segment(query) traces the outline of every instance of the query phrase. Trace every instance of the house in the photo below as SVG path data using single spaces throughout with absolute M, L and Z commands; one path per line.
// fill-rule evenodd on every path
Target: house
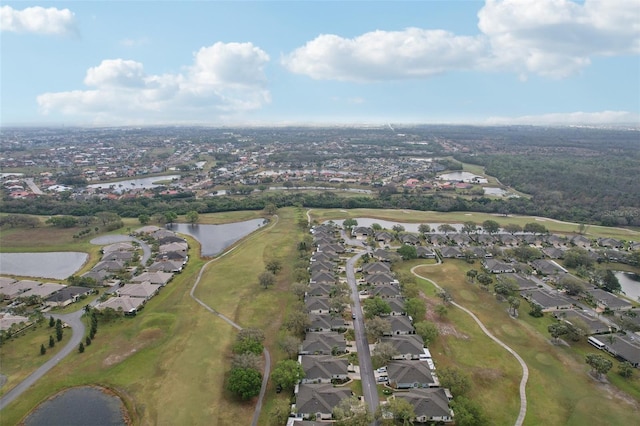
M 371 274 L 365 276 L 365 280 L 366 284 L 375 286 L 388 285 L 396 281 L 394 277 L 388 272 L 383 272 L 379 273 Z
M 133 277 L 131 281 L 135 283 L 141 283 L 146 281 L 152 284 L 156 284 L 164 286 L 170 282 L 173 277 L 172 273 L 157 271 L 155 272 L 145 272 L 137 276 Z
M 103 310 L 109 308 L 122 312 L 125 315 L 130 316 L 135 315 L 145 302 L 144 298 L 126 297 L 113 297 L 109 299 L 96 305 L 95 309 L 99 310 Z
M 618 249 L 624 248 L 624 243 L 616 239 L 610 238 L 600 238 L 597 240 L 597 244 L 601 247 L 611 248 Z
M 93 290 L 91 288 L 75 286 L 67 286 L 46 298 L 44 301 L 47 306 L 52 306 L 63 307 L 78 301 L 82 296 L 87 296 L 91 294 Z
M 345 358 L 338 358 L 332 355 L 300 355 L 298 359 L 305 373 L 305 378 L 300 382 L 305 384 L 316 383 L 331 383 L 335 380 L 344 381 L 348 379 L 348 369 L 349 361 Z
M 331 301 L 329 297 L 325 296 L 313 296 L 305 298 L 305 306 L 307 313 L 318 314 L 326 314 L 330 313 L 331 309 Z
M 391 298 L 386 298 L 385 301 L 389 306 L 391 310 L 389 314 L 393 316 L 400 315 L 406 315 L 405 308 L 405 302 L 404 298 L 400 297 L 393 297 Z
M 374 235 L 374 233 L 372 229 L 367 227 L 363 227 L 359 226 L 361 227 L 354 227 L 351 232 L 353 237 L 358 240 L 365 240 L 369 237 Z
M 346 251 L 344 247 L 340 244 L 334 243 L 329 243 L 331 244 L 326 244 L 318 245 L 318 247 L 317 251 L 320 252 L 325 252 L 327 251 L 339 254 L 344 253 Z
M 539 274 L 544 276 L 549 275 L 554 275 L 560 273 L 567 273 L 567 270 L 562 267 L 555 262 L 550 260 L 542 259 L 537 259 L 533 261 L 532 260 L 531 265 Z
M 156 256 L 156 261 L 168 260 L 182 262 L 184 266 L 188 262 L 188 257 L 187 252 L 183 251 L 175 251 L 171 252 L 167 252 L 161 253 Z
M 183 242 L 173 242 L 165 244 L 159 246 L 159 252 L 161 253 L 178 251 L 179 252 L 186 252 L 188 249 L 188 244 L 187 242 L 183 240 Z
M 0 294 L 3 294 L 5 299 L 11 300 L 21 296 L 26 292 L 41 284 L 37 281 L 28 280 L 14 281 L 0 287 Z
M 432 259 L 436 258 L 436 254 L 434 250 L 434 249 L 428 247 L 422 246 L 417 246 L 416 249 L 417 257 L 422 258 Z
M 317 420 L 328 420 L 332 418 L 332 411 L 343 399 L 351 397 L 354 393 L 347 387 L 334 387 L 330 384 L 299 384 L 296 388 L 296 402 L 292 408 L 297 417 L 305 419 L 315 418 Z
M 408 392 L 397 392 L 394 397 L 404 399 L 410 403 L 413 407 L 416 423 L 426 423 L 430 422 L 439 423 L 449 423 L 453 421 L 454 414 L 448 404 L 453 398 L 448 389 L 440 388 L 428 388 L 426 389 L 413 389 Z
M 571 309 L 573 306 L 573 301 L 567 297 L 557 292 L 549 292 L 545 290 L 536 288 L 536 289 L 521 291 L 522 297 L 532 303 L 539 305 L 542 309 L 543 312 L 548 312 L 567 309 Z
M 616 296 L 601 289 L 590 289 L 586 291 L 593 299 L 596 303 L 599 309 L 603 309 L 618 310 L 620 311 L 625 310 L 629 310 L 633 307 L 632 304 Z
M 400 335 L 415 334 L 415 330 L 412 324 L 410 317 L 406 316 L 389 316 L 384 318 L 391 324 L 391 333 L 387 335 Z
M 135 298 L 142 298 L 146 302 L 158 293 L 162 285 L 154 284 L 149 283 L 151 282 L 143 282 L 138 284 L 126 284 L 122 287 L 116 290 L 116 295 L 123 297 L 125 296 Z
M 317 252 L 312 255 L 311 260 L 313 262 L 320 262 L 331 263 L 339 260 L 339 257 L 337 253 L 333 252 Z
M 106 261 L 117 261 L 128 262 L 132 260 L 134 255 L 133 251 L 113 251 L 104 254 L 101 260 Z
M 463 252 L 462 251 L 459 247 L 455 246 L 447 246 L 440 248 L 440 253 L 442 258 L 463 258 L 464 256 Z
M 581 311 L 573 310 L 563 311 L 564 317 L 564 321 L 573 324 L 578 320 L 585 324 L 588 328 L 588 334 L 596 334 L 605 333 L 610 331 L 610 326 L 599 319 L 591 316 Z
M 390 272 L 390 267 L 387 263 L 379 262 L 375 262 L 371 263 L 363 264 L 362 271 L 365 274 L 391 273 Z
M 131 243 L 127 242 L 118 242 L 120 243 L 116 243 L 108 245 L 103 247 L 102 250 L 103 255 L 111 253 L 123 251 L 128 252 L 134 251 L 135 247 Z
M 399 239 L 403 244 L 412 245 L 416 246 L 415 245 L 419 244 L 420 240 L 417 236 L 413 234 L 408 233 L 406 234 L 401 234 L 399 238 Z
M 96 264 L 92 269 L 92 271 L 104 271 L 112 273 L 117 273 L 123 271 L 125 268 L 125 262 L 121 260 L 109 260 L 105 261 L 101 261 Z
M 588 238 L 582 235 L 577 235 L 571 239 L 571 243 L 576 246 L 587 249 L 591 247 L 591 240 Z
M 335 355 L 347 352 L 346 351 L 346 341 L 343 334 L 335 332 L 312 332 L 306 334 L 305 338 L 300 347 L 299 354 L 304 355 Z
M 310 278 L 310 284 L 314 285 L 315 284 L 335 284 L 336 282 L 336 278 L 334 274 L 333 273 L 325 272 L 319 272 L 315 274 Z
M 312 262 L 310 267 L 309 269 L 312 275 L 312 276 L 320 272 L 331 273 L 333 272 L 335 268 L 335 264 L 334 263 L 326 262 Z
M 635 367 L 640 367 L 640 344 L 637 338 L 630 338 L 627 336 L 623 337 L 615 335 L 613 337 L 613 342 L 607 342 L 605 348 L 610 353 L 620 359 L 628 362 Z
M 379 231 L 375 232 L 375 240 L 384 244 L 388 244 L 391 243 L 394 239 L 394 235 L 391 233 L 387 231 Z
M 560 259 L 564 258 L 564 250 L 559 248 L 553 247 L 547 247 L 542 249 L 542 252 L 548 257 L 552 259 Z
M 306 296 L 327 296 L 331 295 L 334 285 L 332 284 L 326 284 L 311 284 L 306 292 Z
M 61 284 L 55 283 L 41 283 L 40 285 L 34 286 L 20 295 L 22 297 L 37 296 L 44 299 L 66 287 L 66 286 Z
M 393 284 L 382 284 L 378 285 L 371 290 L 371 294 L 373 297 L 377 296 L 384 299 L 400 297 L 401 295 L 401 291 L 399 287 Z
M 506 273 L 500 275 L 497 279 L 501 279 L 502 277 L 513 280 L 518 286 L 520 290 L 528 290 L 537 288 L 538 284 L 534 281 L 523 276 L 515 273 Z
M 485 259 L 482 263 L 484 268 L 489 272 L 494 274 L 509 273 L 514 273 L 515 269 L 513 265 L 494 259 Z
M 181 272 L 184 265 L 183 261 L 177 261 L 164 259 L 155 262 L 147 268 L 149 272 L 158 272 L 177 273 Z
M 424 353 L 424 342 L 421 336 L 414 334 L 408 335 L 400 335 L 389 337 L 382 337 L 379 341 L 389 343 L 397 350 L 398 354 L 391 359 L 396 360 L 418 360 Z
M 0 313 L 0 330 L 9 330 L 14 324 L 18 324 L 22 323 L 26 325 L 31 321 L 27 317 L 16 315 L 9 313 Z
M 89 271 L 81 275 L 81 277 L 85 277 L 94 279 L 96 282 L 96 284 L 100 285 L 112 274 L 110 274 L 105 270 L 100 270 L 98 271 L 92 270 Z
M 332 316 L 328 314 L 310 314 L 309 316 L 310 324 L 305 331 L 312 332 L 344 331 L 346 329 L 347 325 L 343 318 L 339 316 Z
M 427 363 L 414 361 L 402 360 L 392 360 L 387 365 L 387 374 L 389 379 L 389 383 L 393 388 L 400 389 L 423 388 L 435 387 L 439 386 L 439 382 L 437 378 L 429 367 Z
M 390 262 L 397 258 L 401 257 L 396 253 L 391 252 L 387 250 L 381 249 L 376 249 L 372 254 L 373 257 L 380 261 L 386 262 Z

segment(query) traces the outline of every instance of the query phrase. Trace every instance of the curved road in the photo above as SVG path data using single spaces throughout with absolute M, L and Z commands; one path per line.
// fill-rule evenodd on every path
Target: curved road
M 520 426 L 523 424 L 526 414 L 527 407 L 526 386 L 528 380 L 529 372 L 527 365 L 517 352 L 512 349 L 496 337 L 489 331 L 475 314 L 461 305 L 453 301 L 450 302 L 450 303 L 470 315 L 486 335 L 514 356 L 521 366 L 523 371 L 522 377 L 519 388 L 520 400 L 520 412 L 514 424 L 516 426 Z M 429 282 L 440 290 L 445 290 L 432 280 L 416 273 L 415 269 L 424 265 L 417 265 L 410 270 L 412 274 Z

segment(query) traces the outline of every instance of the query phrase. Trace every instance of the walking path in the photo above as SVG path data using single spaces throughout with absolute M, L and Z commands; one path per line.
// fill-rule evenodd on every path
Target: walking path
M 201 279 L 204 272 L 209 265 L 232 252 L 238 246 L 234 246 L 217 257 L 205 263 L 201 268 L 195 282 L 190 291 L 190 296 L 199 304 L 207 310 L 220 318 L 238 330 L 242 330 L 242 327 L 224 315 L 212 308 L 194 295 L 195 291 Z M 265 357 L 265 365 L 261 387 L 254 413 L 251 425 L 253 426 L 257 426 L 259 418 L 261 413 L 262 405 L 268 382 L 270 376 L 271 360 L 270 354 L 266 346 L 263 349 L 263 353 Z M 276 220 L 268 227 L 262 229 L 262 232 L 275 226 L 278 222 L 278 216 L 275 215 Z
M 461 305 L 451 300 L 451 304 L 465 312 L 472 317 L 486 335 L 514 356 L 521 366 L 523 371 L 522 377 L 519 388 L 520 400 L 520 412 L 514 424 L 516 426 L 520 426 L 523 424 L 526 414 L 527 407 L 526 386 L 528 380 L 529 372 L 528 368 L 526 364 L 519 354 L 496 337 L 489 331 L 475 314 Z M 422 265 L 417 265 L 410 270 L 412 274 L 429 282 L 439 290 L 443 291 L 445 290 L 432 280 L 416 273 L 415 270 Z

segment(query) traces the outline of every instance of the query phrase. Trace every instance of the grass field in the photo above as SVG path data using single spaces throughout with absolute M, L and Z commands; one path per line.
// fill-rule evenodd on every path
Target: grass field
M 527 315 L 528 307 L 525 302 L 520 306 L 520 317 L 516 321 L 507 314 L 507 304 L 498 302 L 493 295 L 477 286 L 470 284 L 465 278 L 465 272 L 470 266 L 463 261 L 448 261 L 442 265 L 419 267 L 417 273 L 433 280 L 450 292 L 455 300 L 475 313 L 494 335 L 511 347 L 524 359 L 531 371 L 527 386 L 528 408 L 525 425 L 574 425 L 592 424 L 625 425 L 634 424 L 640 416 L 640 378 L 624 381 L 616 376 L 615 367 L 608 375 L 611 384 L 601 384 L 592 379 L 588 373 L 589 368 L 584 361 L 584 354 L 595 351 L 586 342 L 576 343 L 571 342 L 571 347 L 551 345 L 546 328 L 553 320 L 547 316 L 537 319 Z M 472 398 L 481 403 L 494 424 L 512 424 L 519 410 L 517 386 L 521 373 L 519 366 L 513 367 L 515 359 L 505 351 L 482 334 L 471 318 L 459 310 L 451 307 L 447 319 L 463 337 L 453 333 L 439 338 L 432 350 L 437 366 L 456 365 L 471 373 L 473 380 Z M 426 281 L 420 280 L 425 293 L 432 293 L 432 285 Z M 403 265 L 401 269 L 406 270 L 411 265 Z
M 190 261 L 187 268 L 166 287 L 134 318 L 123 318 L 108 324 L 100 324 L 96 340 L 83 354 L 72 353 L 27 392 L 3 411 L 0 424 L 15 425 L 40 402 L 64 388 L 87 384 L 108 386 L 122 396 L 136 425 L 249 425 L 255 402 L 243 403 L 232 397 L 223 386 L 230 367 L 230 347 L 236 335 L 235 329 L 200 306 L 188 294 L 204 261 L 198 258 L 199 246 L 190 240 Z M 619 398 L 618 387 L 636 401 L 640 401 L 640 379 L 625 381 L 609 372 L 611 386 L 600 385 L 589 378 L 583 355 L 592 349 L 586 343 L 572 344 L 571 348 L 551 346 L 545 333 L 549 318 L 535 319 L 528 316 L 526 303 L 521 304 L 519 320 L 508 318 L 506 304 L 499 304 L 492 295 L 466 282 L 465 271 L 470 266 L 463 262 L 452 261 L 439 266 L 425 266 L 419 270 L 449 290 L 457 301 L 474 311 L 496 336 L 512 347 L 524 358 L 532 372 L 527 389 L 530 403 L 525 424 L 593 424 L 630 425 L 640 416 L 635 407 Z M 296 245 L 303 235 L 296 223 L 306 218 L 302 209 L 279 209 L 277 224 L 264 227 L 238 243 L 236 249 L 212 262 L 206 269 L 195 295 L 242 326 L 264 328 L 273 365 L 283 357 L 275 342 L 283 319 L 293 299 L 289 292 L 290 274 L 297 257 Z M 451 307 L 445 321 L 457 333 L 444 335 L 431 347 L 437 366 L 456 365 L 467 370 L 473 378 L 472 397 L 478 401 L 496 424 L 512 424 L 518 411 L 517 389 L 521 372 L 515 359 L 485 336 L 467 314 Z M 48 227 L 36 230 L 10 230 L 2 232 L 3 251 L 48 251 L 63 250 L 84 251 L 97 249 L 85 240 L 72 239 L 74 230 L 62 230 Z M 2 347 L 0 370 L 13 383 L 39 366 L 51 353 L 40 358 L 39 345 L 48 342 L 47 325 Z M 401 222 L 457 222 L 473 220 L 479 223 L 488 218 L 513 224 L 516 218 L 477 214 L 359 210 L 346 211 L 313 209 L 312 214 L 317 221 L 349 217 L 373 217 Z M 264 269 L 265 260 L 279 259 L 283 266 L 275 286 L 266 290 L 259 287 L 257 277 Z M 200 216 L 200 223 L 225 223 L 258 217 L 260 212 L 233 212 Z M 277 400 L 285 398 L 270 386 L 260 420 L 261 425 L 269 425 L 269 410 Z M 426 296 L 438 302 L 432 285 L 420 279 L 420 286 Z M 546 220 L 545 225 L 553 232 L 577 227 Z M 136 219 L 125 220 L 125 227 L 134 229 L 140 225 Z M 400 267 L 406 272 L 415 263 L 408 262 Z M 517 218 L 523 224 L 536 219 Z

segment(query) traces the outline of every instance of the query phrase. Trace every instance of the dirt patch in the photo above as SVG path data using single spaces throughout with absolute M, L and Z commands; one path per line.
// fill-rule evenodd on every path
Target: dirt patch
M 164 333 L 164 331 L 158 328 L 149 328 L 140 332 L 136 338 L 135 342 L 127 348 L 123 348 L 119 353 L 112 354 L 106 357 L 103 362 L 103 366 L 110 367 L 123 361 L 140 350 L 149 345 L 154 341 L 162 337 Z
M 475 379 L 473 383 L 480 383 L 484 385 L 489 386 L 495 382 L 503 377 L 503 373 L 498 369 L 484 368 L 478 368 L 473 371 L 473 375 Z
M 469 336 L 457 330 L 454 325 L 437 315 L 435 309 L 439 304 L 423 295 L 421 292 L 420 296 L 426 305 L 427 311 L 425 317 L 426 320 L 435 324 L 441 336 L 448 336 L 450 335 L 460 339 L 469 339 Z M 446 309 L 454 309 L 451 305 Z
M 606 397 L 610 399 L 618 399 L 632 406 L 636 410 L 640 410 L 640 402 L 638 401 L 628 394 L 614 386 L 612 386 L 606 376 L 602 376 L 598 379 L 593 373 L 589 372 L 589 376 L 595 381 L 601 383 L 601 387 L 605 392 Z

